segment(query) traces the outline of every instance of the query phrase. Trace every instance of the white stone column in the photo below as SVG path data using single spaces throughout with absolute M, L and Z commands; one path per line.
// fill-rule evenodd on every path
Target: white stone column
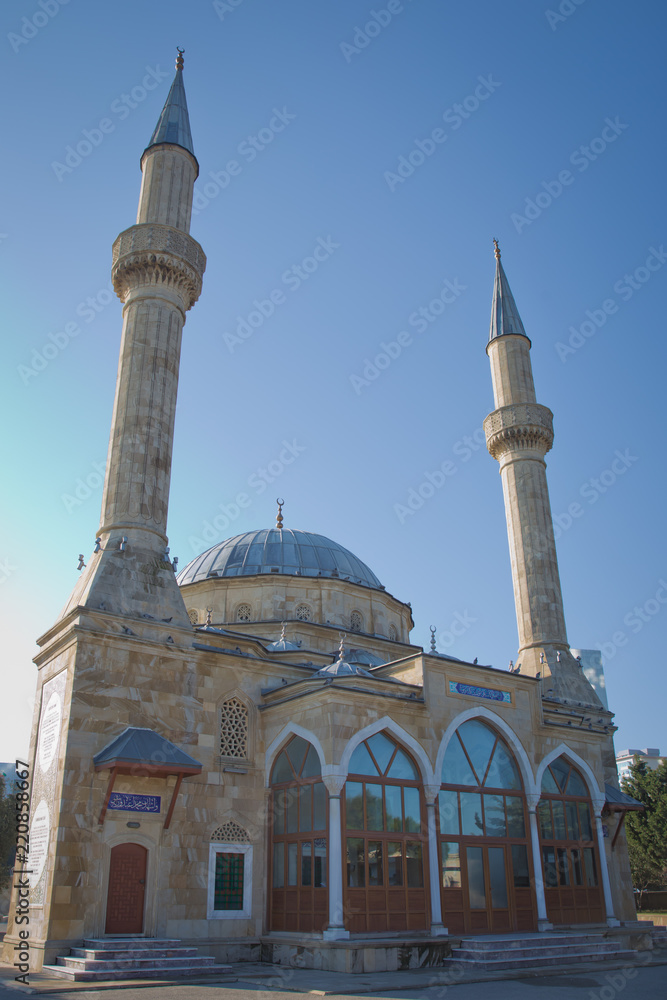
M 599 811 L 595 810 L 595 819 L 600 865 L 600 869 L 606 913 L 606 919 L 607 925 L 613 927 L 620 926 L 620 922 L 615 916 L 613 910 L 613 902 L 608 871 L 607 858 L 604 840 L 604 835 L 601 816 Z
M 323 933 L 324 940 L 339 940 L 349 938 L 349 932 L 344 925 L 342 837 L 340 797 L 347 775 L 330 774 L 322 777 L 329 794 L 329 834 L 328 841 L 329 861 L 328 865 L 329 883 L 328 889 L 329 897 L 329 924 Z
M 537 905 L 538 927 L 539 931 L 551 930 L 553 926 L 548 920 L 545 895 L 537 813 L 537 808 L 540 798 L 529 794 L 527 800 L 529 812 L 530 834 L 533 862 L 533 877 Z
M 435 801 L 440 789 L 440 785 L 424 785 L 424 792 L 426 801 L 427 813 L 428 844 L 429 862 L 429 877 L 431 908 L 431 936 L 443 936 L 448 934 L 448 930 L 443 926 L 440 884 L 440 865 L 439 848 L 436 829 L 435 812 Z

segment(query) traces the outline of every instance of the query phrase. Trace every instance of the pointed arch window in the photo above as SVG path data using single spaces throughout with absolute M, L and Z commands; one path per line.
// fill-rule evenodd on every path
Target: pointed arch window
M 535 926 L 534 903 L 530 880 L 525 797 L 520 773 L 508 743 L 490 726 L 477 718 L 463 723 L 452 736 L 444 756 L 438 805 L 443 905 L 449 929 L 455 932 L 493 932 L 533 930 Z
M 419 772 L 411 756 L 384 731 L 360 743 L 351 757 L 344 799 L 344 813 L 346 873 L 345 879 L 346 905 L 349 915 L 347 925 L 351 932 L 414 930 L 427 927 L 427 898 L 424 874 L 427 857 L 427 838 L 423 797 Z
M 328 806 L 326 789 L 322 781 L 320 760 L 314 746 L 296 734 L 277 757 L 271 772 L 272 819 L 271 892 L 270 926 L 273 931 L 321 931 L 328 923 L 327 862 Z
M 594 822 L 591 803 L 587 788 L 579 771 L 562 755 L 550 763 L 544 771 L 541 788 L 542 794 L 538 810 L 546 902 L 549 919 L 556 923 L 580 923 L 595 922 L 604 919 L 604 909 L 599 878 L 599 858 L 594 836 Z

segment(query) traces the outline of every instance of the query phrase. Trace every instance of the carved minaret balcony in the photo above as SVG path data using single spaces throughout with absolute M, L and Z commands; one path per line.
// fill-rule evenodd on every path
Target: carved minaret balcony
M 517 663 L 523 673 L 542 678 L 544 692 L 556 697 L 573 698 L 588 704 L 597 704 L 597 697 L 569 652 L 544 457 L 553 445 L 553 415 L 549 409 L 536 402 L 530 355 L 531 342 L 526 334 L 500 260 L 500 252 L 496 243 L 496 272 L 490 334 L 487 350 L 490 359 L 496 409 L 485 419 L 484 426 L 488 451 L 499 463 L 503 487 L 519 640 Z

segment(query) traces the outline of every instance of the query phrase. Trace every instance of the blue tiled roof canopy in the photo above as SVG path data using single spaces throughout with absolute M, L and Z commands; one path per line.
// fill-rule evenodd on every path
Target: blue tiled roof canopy
M 310 577 L 336 577 L 375 589 L 385 589 L 369 567 L 348 550 L 325 536 L 295 529 L 263 529 L 244 533 L 217 544 L 191 561 L 176 578 L 180 586 L 216 577 L 232 577 L 274 573 Z
M 150 729 L 128 727 L 109 744 L 94 756 L 93 761 L 96 766 L 107 765 L 111 766 L 116 763 L 136 763 L 148 766 L 201 769 L 202 765 L 171 742 Z

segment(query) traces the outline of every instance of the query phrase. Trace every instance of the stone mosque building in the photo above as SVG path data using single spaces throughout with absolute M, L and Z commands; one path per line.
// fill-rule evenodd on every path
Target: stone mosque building
M 200 293 L 207 258 L 189 232 L 197 162 L 193 149 L 179 55 L 175 79 L 141 164 L 142 182 L 136 223 L 120 233 L 113 246 L 112 282 L 123 305 L 123 330 L 101 518 L 93 551 L 57 623 L 39 639 L 37 695 L 30 754 L 30 892 L 13 900 L 3 959 L 13 963 L 23 917 L 29 915 L 31 969 L 57 961 L 63 975 L 85 967 L 86 950 L 116 936 L 198 947 L 218 962 L 252 959 L 362 972 L 446 961 L 453 939 L 591 925 L 620 935 L 636 919 L 622 818 L 635 803 L 618 791 L 611 719 L 570 651 L 565 626 L 544 459 L 553 442 L 552 413 L 536 401 L 527 337 L 497 251 L 488 355 L 496 407 L 484 422 L 488 451 L 499 464 L 504 493 L 519 637 L 516 667 L 505 672 L 411 645 L 412 608 L 388 593 L 373 571 L 342 545 L 319 534 L 284 526 L 280 508 L 276 526 L 247 532 L 211 547 L 176 575 L 166 535 L 173 432 L 183 323 Z

